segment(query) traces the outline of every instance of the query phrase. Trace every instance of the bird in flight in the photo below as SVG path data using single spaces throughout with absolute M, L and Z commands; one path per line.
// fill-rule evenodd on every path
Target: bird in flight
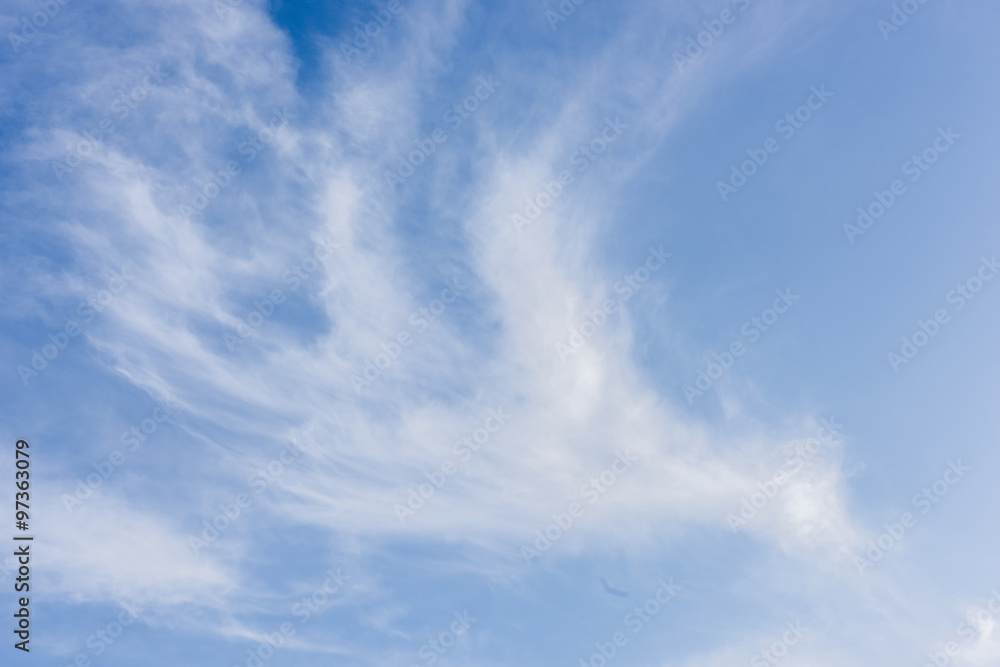
M 600 577 L 600 582 L 604 591 L 610 594 L 615 595 L 621 597 L 628 597 L 630 593 L 611 587 L 604 576 Z

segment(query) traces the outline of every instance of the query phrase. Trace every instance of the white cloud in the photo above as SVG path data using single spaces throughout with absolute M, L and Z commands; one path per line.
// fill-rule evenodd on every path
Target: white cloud
M 686 77 L 674 76 L 668 44 L 653 44 L 664 70 L 649 73 L 630 34 L 612 41 L 598 60 L 577 63 L 580 86 L 548 102 L 551 111 L 521 128 L 516 142 L 503 112 L 477 115 L 477 153 L 468 171 L 451 178 L 429 163 L 419 173 L 434 215 L 459 217 L 468 293 L 418 337 L 408 317 L 427 304 L 446 275 L 417 275 L 413 237 L 400 231 L 410 194 L 387 192 L 382 171 L 421 131 L 420 96 L 439 82 L 463 24 L 464 3 L 450 2 L 433 22 L 430 9 L 400 23 L 399 57 L 361 64 L 363 72 L 336 75 L 319 102 L 297 97 L 287 38 L 249 5 L 221 23 L 208 10 L 171 2 L 155 6 L 172 17 L 129 55 L 136 62 L 164 63 L 171 77 L 109 148 L 76 172 L 56 210 L 70 220 L 57 229 L 87 268 L 135 262 L 141 276 L 88 339 L 120 374 L 143 391 L 176 397 L 197 426 L 232 434 L 230 444 L 248 456 L 232 477 L 237 487 L 282 437 L 296 441 L 308 452 L 308 462 L 280 479 L 266 507 L 284 519 L 374 537 L 452 538 L 490 544 L 512 555 L 556 512 L 580 497 L 580 486 L 609 465 L 616 450 L 631 449 L 639 458 L 559 549 L 596 548 L 611 534 L 620 543 L 662 548 L 655 535 L 705 525 L 726 531 L 724 516 L 774 465 L 768 451 L 812 431 L 808 415 L 786 432 L 748 431 L 741 437 L 700 423 L 666 404 L 645 381 L 631 356 L 632 322 L 645 314 L 627 310 L 562 364 L 553 349 L 601 301 L 612 296 L 614 278 L 600 264 L 598 240 L 611 221 L 620 186 L 662 143 L 688 106 Z M 79 600 L 128 597 L 186 604 L 234 591 L 238 567 L 191 556 L 183 532 L 157 513 L 133 508 L 123 497 L 91 500 L 73 519 L 59 518 L 45 557 L 56 590 Z M 808 560 L 822 550 L 833 562 L 859 539 L 847 510 L 838 460 L 821 459 L 785 490 L 753 534 Z M 486 408 L 503 406 L 514 416 L 482 455 L 467 465 L 419 516 L 402 527 L 391 507 L 450 453 L 450 442 L 477 427 Z M 330 237 L 341 244 L 335 257 L 318 269 L 295 316 L 270 320 L 234 355 L 221 338 L 308 253 L 317 239 Z M 615 114 L 630 124 L 625 136 L 536 223 L 518 234 L 509 217 L 542 182 L 569 167 L 568 156 Z M 259 128 L 275 105 L 289 105 L 299 116 L 221 198 L 189 221 L 178 212 L 207 174 L 234 159 L 233 144 Z M 416 340 L 359 400 L 349 378 L 402 330 Z M 553 82 L 519 83 L 518 64 L 499 61 L 505 95 L 546 95 Z M 55 159 L 73 126 L 54 118 L 31 149 Z M 109 55 L 92 51 L 84 55 L 88 84 L 96 88 Z M 211 466 L 240 459 L 209 451 L 204 458 L 212 476 L 229 473 Z M 706 87 L 718 73 L 706 67 L 697 72 Z M 665 298 L 659 274 L 647 288 Z M 825 560 L 815 565 L 820 575 L 835 567 Z M 635 247 L 636 265 L 645 258 L 646 246 Z

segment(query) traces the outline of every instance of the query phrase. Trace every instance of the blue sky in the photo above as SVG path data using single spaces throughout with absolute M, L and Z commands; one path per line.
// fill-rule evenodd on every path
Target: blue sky
M 6 646 L 12 661 L 67 665 L 642 665 L 660 666 L 995 665 L 1000 659 L 996 454 L 1000 244 L 995 197 L 1000 9 L 993 3 L 740 0 L 657 2 L 274 1 L 42 3 L 14 0 L 2 9 L 0 163 L 3 275 L 3 438 L 30 440 L 33 457 L 33 658 Z M 11 558 L 0 559 L 4 609 L 13 609 Z M 14 455 L 0 459 L 0 478 L 13 480 Z M 856 230 L 859 207 L 874 219 Z

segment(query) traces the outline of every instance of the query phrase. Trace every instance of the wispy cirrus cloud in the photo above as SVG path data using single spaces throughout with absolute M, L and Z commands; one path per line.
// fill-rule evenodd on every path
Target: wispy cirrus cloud
M 295 84 L 305 74 L 293 41 L 260 4 L 245 2 L 220 18 L 211 5 L 174 1 L 112 5 L 143 38 L 106 40 L 110 27 L 37 46 L 4 75 L 23 94 L 31 68 L 60 62 L 44 110 L 26 122 L 5 163 L 23 167 L 2 206 L 22 212 L 25 251 L 3 273 L 23 276 L 27 297 L 6 307 L 11 316 L 60 327 L 66 303 L 98 281 L 104 267 L 135 265 L 135 278 L 97 325 L 82 332 L 90 372 L 106 377 L 122 394 L 172 400 L 185 417 L 161 440 L 186 462 L 173 464 L 153 453 L 71 518 L 56 507 L 47 537 L 51 590 L 76 602 L 138 598 L 164 618 L 199 605 L 200 632 L 228 639 L 257 637 L 240 614 L 281 615 L 280 595 L 249 595 L 245 585 L 283 539 L 301 544 L 301 567 L 325 571 L 329 553 L 343 550 L 362 562 L 386 558 L 400 545 L 438 550 L 431 564 L 523 586 L 520 547 L 624 448 L 636 454 L 635 466 L 546 555 L 547 564 L 624 554 L 642 561 L 717 532 L 724 539 L 752 540 L 763 553 L 753 584 L 766 588 L 784 577 L 806 584 L 800 603 L 826 594 L 822 579 L 846 580 L 865 531 L 852 515 L 839 441 L 811 460 L 734 539 L 724 517 L 792 452 L 818 428 L 820 415 L 801 410 L 776 427 L 748 418 L 713 425 L 661 394 L 636 357 L 636 335 L 653 301 L 668 302 L 682 271 L 667 262 L 569 358 L 557 351 L 579 324 L 611 298 L 622 272 L 644 264 L 652 239 L 615 239 L 621 262 L 604 254 L 631 183 L 715 85 L 767 58 L 789 33 L 819 20 L 787 2 L 762 4 L 684 69 L 673 66 L 672 54 L 716 7 L 639 5 L 610 13 L 593 46 L 574 45 L 571 21 L 591 26 L 583 4 L 555 34 L 547 30 L 543 10 L 529 28 L 518 28 L 528 5 L 494 9 L 503 37 L 526 30 L 540 45 L 487 53 L 468 43 L 484 20 L 482 7 L 456 0 L 423 5 L 410 3 L 375 35 L 384 48 L 345 64 L 337 40 L 315 39 L 320 54 L 310 89 Z M 418 514 L 403 522 L 394 510 L 497 405 L 514 415 Z M 376 636 L 412 638 L 404 619 L 421 613 L 415 598 L 397 598 L 387 583 L 372 575 L 346 604 Z M 289 442 L 301 453 L 210 548 L 193 554 L 184 541 L 267 468 Z M 443 140 L 433 139 L 434 124 L 484 76 L 497 76 L 503 87 Z M 96 140 L 92 132 L 149 67 L 163 74 L 137 107 Z M 358 661 L 416 660 L 395 648 L 310 644 L 303 636 L 288 650 L 343 653 Z M 575 180 L 523 229 L 510 221 L 565 171 Z M 693 658 L 723 664 L 775 630 L 760 627 Z M 435 144 L 404 181 L 388 184 L 385 173 L 428 135 Z M 469 286 L 440 313 L 431 304 L 448 284 Z M 373 380 L 363 371 L 397 342 L 400 350 Z M 294 272 L 318 246 L 331 250 L 307 275 Z M 282 297 L 257 327 L 249 316 L 277 291 Z M 235 348 L 224 336 L 250 324 L 255 330 Z M 625 129 L 593 148 L 608 123 Z M 852 579 L 844 596 L 873 594 Z M 85 25 L 99 25 L 100 17 L 76 7 Z M 851 607 L 838 597 L 833 619 Z

